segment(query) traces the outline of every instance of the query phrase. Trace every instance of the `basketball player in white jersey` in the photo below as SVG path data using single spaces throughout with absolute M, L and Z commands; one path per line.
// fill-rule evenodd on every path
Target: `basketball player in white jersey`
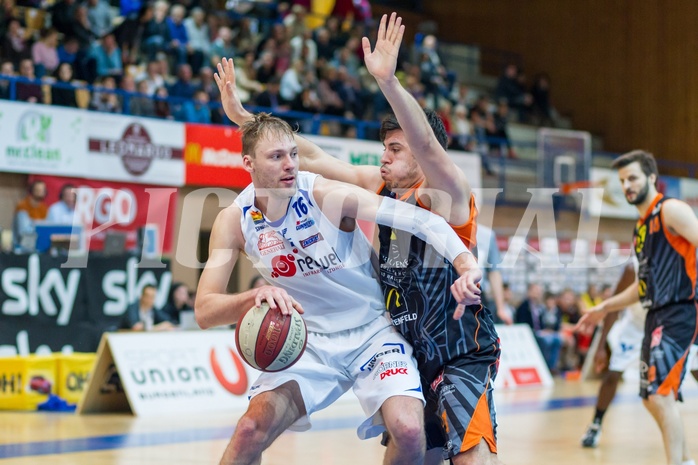
M 263 373 L 250 389 L 250 406 L 239 422 L 220 464 L 259 464 L 262 452 L 286 429 L 304 430 L 310 428 L 309 415 L 333 402 L 352 387 L 368 418 L 358 429 L 359 438 L 369 438 L 388 431 L 393 439 L 387 449 L 384 463 L 415 464 L 424 461 L 425 443 L 422 414 L 424 399 L 411 347 L 389 322 L 373 262 L 373 248 L 354 220 L 361 219 L 405 230 L 425 239 L 451 262 L 461 275 L 450 289 L 460 307 L 480 302 L 477 283 L 482 276 L 474 258 L 443 218 L 412 206 L 373 194 L 363 189 L 298 170 L 298 151 L 292 130 L 286 122 L 263 113 L 242 125 L 243 167 L 251 174 L 252 182 L 231 205 L 220 212 L 211 233 L 210 258 L 202 274 L 197 292 L 196 317 L 201 328 L 234 323 L 246 310 L 265 301 L 289 315 L 294 308 L 303 313 L 309 331 L 306 352 L 294 366 L 277 373 Z M 271 285 L 231 295 L 226 293 L 227 282 L 241 252 L 245 254 Z

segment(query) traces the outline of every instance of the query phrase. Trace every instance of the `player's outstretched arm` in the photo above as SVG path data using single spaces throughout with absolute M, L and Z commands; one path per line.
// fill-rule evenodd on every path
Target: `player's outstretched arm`
M 426 178 L 425 186 L 447 192 L 451 197 L 453 206 L 458 205 L 458 208 L 452 208 L 454 216 L 448 219 L 453 224 L 463 223 L 469 219 L 468 202 L 470 194 L 470 187 L 462 170 L 458 168 L 438 141 L 419 103 L 403 88 L 395 75 L 399 50 L 405 29 L 396 13 L 392 13 L 389 20 L 385 14 L 381 19 L 374 50 L 372 52 L 369 38 L 363 37 L 362 43 L 367 70 L 373 75 L 391 107 L 403 131 L 412 153 L 422 169 Z
M 350 184 L 318 178 L 315 183 L 313 194 L 324 214 L 334 225 L 339 226 L 347 218 L 365 220 L 405 231 L 429 243 L 439 253 L 452 263 L 461 276 L 452 286 L 451 291 L 458 302 L 467 305 L 480 303 L 480 290 L 477 285 L 483 275 L 474 257 L 448 223 L 441 217 L 426 210 L 407 203 L 378 195 Z
M 575 327 L 573 331 L 590 333 L 596 326 L 605 317 L 608 312 L 616 312 L 625 308 L 639 301 L 638 284 L 637 279 L 629 286 L 619 293 L 602 302 L 602 303 L 591 308 L 583 315 Z
M 380 170 L 378 166 L 357 166 L 337 159 L 327 153 L 315 144 L 295 133 L 295 141 L 298 147 L 300 158 L 300 169 L 317 173 L 327 178 L 350 183 L 374 191 L 378 189 L 381 183 Z M 217 72 L 214 77 L 219 89 L 224 110 L 229 119 L 239 126 L 252 119 L 253 115 L 244 108 L 236 93 L 236 78 L 233 60 L 228 58 L 224 58 L 217 66 Z
M 240 251 L 244 249 L 244 238 L 240 225 L 240 209 L 233 205 L 221 211 L 215 220 L 211 234 L 209 256 L 198 285 L 195 312 L 197 323 L 204 329 L 215 326 L 235 324 L 242 315 L 254 305 L 259 306 L 264 300 L 273 308 L 278 307 L 282 313 L 290 315 L 293 307 L 303 314 L 303 308 L 285 290 L 271 286 L 264 286 L 232 295 L 227 293 L 227 287 L 233 269 L 239 257 Z

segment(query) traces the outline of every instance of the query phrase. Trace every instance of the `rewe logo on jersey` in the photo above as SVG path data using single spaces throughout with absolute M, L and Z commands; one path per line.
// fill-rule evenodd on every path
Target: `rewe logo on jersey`
M 274 257 L 271 262 L 272 269 L 271 278 L 288 277 L 294 276 L 298 270 L 304 276 L 308 276 L 322 272 L 331 273 L 340 269 L 344 268 L 344 263 L 338 255 L 334 248 L 330 248 L 332 252 L 322 256 L 314 257 L 307 256 L 305 257 L 299 257 L 295 255 L 300 251 L 294 247 L 293 254 L 281 255 Z

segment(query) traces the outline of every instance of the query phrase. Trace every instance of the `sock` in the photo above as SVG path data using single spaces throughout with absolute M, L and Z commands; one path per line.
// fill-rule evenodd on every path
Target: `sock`
M 597 408 L 595 412 L 595 417 L 594 415 L 593 423 L 600 425 L 601 425 L 603 418 L 603 417 L 606 412 L 606 410 L 600 410 Z

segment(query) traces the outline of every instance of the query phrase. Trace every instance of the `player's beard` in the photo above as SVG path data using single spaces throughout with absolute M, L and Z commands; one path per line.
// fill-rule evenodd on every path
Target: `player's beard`
M 628 203 L 632 205 L 639 205 L 645 202 L 646 199 L 648 195 L 649 189 L 649 180 L 646 180 L 645 186 L 639 191 L 634 200 L 632 200 L 628 199 Z

